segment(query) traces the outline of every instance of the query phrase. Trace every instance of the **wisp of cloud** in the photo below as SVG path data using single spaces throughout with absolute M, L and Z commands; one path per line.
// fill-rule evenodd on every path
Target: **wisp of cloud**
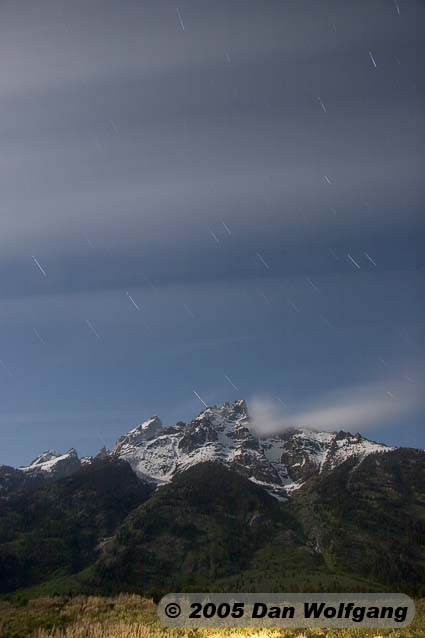
M 282 432 L 293 427 L 300 427 L 316 430 L 333 431 L 337 430 L 362 431 L 393 423 L 401 418 L 406 418 L 424 403 L 419 387 L 415 384 L 397 380 L 382 380 L 361 386 L 350 386 L 325 395 L 305 408 L 299 408 L 293 411 L 287 411 L 272 398 L 257 397 L 250 401 L 250 413 L 252 417 L 252 428 L 260 435 L 268 435 Z

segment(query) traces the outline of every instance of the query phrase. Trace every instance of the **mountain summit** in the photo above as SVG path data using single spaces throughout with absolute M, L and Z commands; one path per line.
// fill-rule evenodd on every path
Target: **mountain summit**
M 40 475 L 51 475 L 55 478 L 60 478 L 70 475 L 81 467 L 81 462 L 75 449 L 72 448 L 63 454 L 50 450 L 41 454 L 32 461 L 29 466 L 17 468 L 26 474 L 35 476 Z
M 360 435 L 342 431 L 336 432 L 318 432 L 306 429 L 293 428 L 271 436 L 260 436 L 255 433 L 245 401 L 239 400 L 232 403 L 207 408 L 188 424 L 181 422 L 172 427 L 164 427 L 158 417 L 153 417 L 118 440 L 111 453 L 128 462 L 139 477 L 161 484 L 169 482 L 174 476 L 204 461 L 215 461 L 235 469 L 242 475 L 265 488 L 276 496 L 285 496 L 313 475 L 335 467 L 351 457 L 363 458 L 370 453 L 388 451 L 394 448 L 370 441 Z
M 285 429 L 272 435 L 262 435 L 257 433 L 244 400 L 206 408 L 189 423 L 179 422 L 173 426 L 164 426 L 158 416 L 152 417 L 120 437 L 111 451 L 104 449 L 97 455 L 103 458 L 109 457 L 127 461 L 139 478 L 159 486 L 169 482 L 183 471 L 204 462 L 218 462 L 237 472 L 279 498 L 285 498 L 311 477 L 335 468 L 350 458 L 364 459 L 368 454 L 389 451 L 393 448 L 369 440 L 358 434 L 343 431 L 335 432 L 320 432 L 302 428 Z M 56 479 L 71 475 L 82 467 L 93 463 L 93 458 L 89 457 L 80 459 L 73 448 L 63 454 L 50 450 L 41 454 L 27 466 L 15 469 L 0 465 L 0 489 L 23 479 L 27 480 Z

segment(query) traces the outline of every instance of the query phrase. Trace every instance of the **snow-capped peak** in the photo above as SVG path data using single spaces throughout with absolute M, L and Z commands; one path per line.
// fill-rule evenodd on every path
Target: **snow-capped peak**
M 363 457 L 370 453 L 388 451 L 392 448 L 370 441 L 358 434 L 353 435 L 347 432 L 318 432 L 305 428 L 286 430 L 273 436 L 258 436 L 251 428 L 251 422 L 245 401 L 240 400 L 223 405 L 207 407 L 188 424 L 180 422 L 174 427 L 163 427 L 158 417 L 152 417 L 119 439 L 112 453 L 128 461 L 138 475 L 159 484 L 170 481 L 174 475 L 203 461 L 215 461 L 233 467 L 253 481 L 266 487 L 273 493 L 281 495 L 299 486 L 311 476 L 336 466 L 351 457 Z
M 116 453 L 124 452 L 129 447 L 142 445 L 145 442 L 158 435 L 163 427 L 162 423 L 158 416 L 153 416 L 128 432 L 128 434 L 119 438 L 112 452 Z
M 51 450 L 47 450 L 39 455 L 33 460 L 30 462 L 29 467 L 43 464 L 57 458 L 61 456 L 61 454 L 55 451 Z
M 287 468 L 288 475 L 293 479 L 290 489 L 298 487 L 306 480 L 315 474 L 332 469 L 352 457 L 364 457 L 370 453 L 391 451 L 393 448 L 369 440 L 363 437 L 358 433 L 354 435 L 349 432 L 342 431 L 336 432 L 322 432 L 303 428 L 299 429 L 293 428 L 275 436 L 262 439 L 262 444 L 266 455 L 275 466 L 279 467 L 283 465 Z
M 393 448 L 368 440 L 358 433 L 314 431 L 304 427 L 287 429 L 272 435 L 261 435 L 254 430 L 245 401 L 238 401 L 207 407 L 189 423 L 179 422 L 174 426 L 165 428 L 158 416 L 153 416 L 119 438 L 111 453 L 103 447 L 97 458 L 112 456 L 127 461 L 138 476 L 159 485 L 168 482 L 177 474 L 201 462 L 210 461 L 218 462 L 233 468 L 257 484 L 262 486 L 277 497 L 284 498 L 312 476 L 332 469 L 351 458 L 362 459 L 369 454 L 391 451 Z M 91 457 L 79 459 L 76 450 L 72 449 L 64 454 L 49 450 L 38 456 L 29 466 L 18 468 L 27 477 L 60 478 L 71 474 L 81 467 L 94 461 Z
M 29 466 L 17 468 L 21 471 L 27 474 L 40 475 L 53 475 L 57 478 L 69 475 L 81 466 L 76 449 L 72 448 L 63 454 L 50 450 L 43 453 L 33 460 Z

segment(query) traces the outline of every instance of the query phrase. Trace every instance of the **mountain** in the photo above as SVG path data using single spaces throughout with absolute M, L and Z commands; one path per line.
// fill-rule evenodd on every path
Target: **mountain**
M 302 428 L 293 428 L 267 436 L 258 433 L 248 411 L 245 401 L 239 400 L 219 406 L 208 407 L 189 423 L 180 422 L 170 427 L 164 426 L 158 416 L 154 416 L 120 437 L 111 452 L 103 448 L 97 456 L 118 458 L 128 462 L 138 477 L 159 486 L 167 483 L 180 473 L 202 462 L 217 462 L 234 469 L 253 482 L 265 488 L 277 498 L 285 498 L 313 476 L 338 466 L 349 458 L 361 458 L 377 452 L 388 452 L 393 448 L 369 440 L 358 434 L 343 431 L 335 432 L 319 432 Z M 15 469 L 0 465 L 0 491 L 24 483 L 29 484 L 33 481 L 56 479 L 71 475 L 94 460 L 90 457 L 79 459 L 76 451 L 72 449 L 63 454 L 48 450 L 36 458 L 28 466 Z
M 300 526 L 287 510 L 282 509 L 282 504 L 259 486 L 248 480 L 232 469 L 227 469 L 220 463 L 204 462 L 191 467 L 177 475 L 173 481 L 158 490 L 146 503 L 135 510 L 125 521 L 95 566 L 94 577 L 96 584 L 103 589 L 118 585 L 118 589 L 151 592 L 211 589 L 218 586 L 219 581 L 237 574 L 241 576 L 254 565 L 261 550 L 274 543 L 281 563 L 291 558 L 294 565 L 302 557 L 302 561 L 313 569 L 322 564 L 321 558 L 305 545 L 305 538 Z
M 82 467 L 82 462 L 79 458 L 77 452 L 72 448 L 67 452 L 62 454 L 49 450 L 41 454 L 37 457 L 27 466 L 16 468 L 4 465 L 0 465 L 0 495 L 22 488 L 32 489 L 43 484 L 45 480 L 54 480 L 68 476 L 73 474 Z
M 316 591 L 379 591 L 391 590 L 425 594 L 425 452 L 412 450 L 394 450 L 389 453 L 348 460 L 337 467 L 318 474 L 297 491 L 289 501 L 282 503 L 236 471 L 211 462 L 201 463 L 179 474 L 128 517 L 95 565 L 93 573 L 94 582 L 102 589 L 114 588 L 160 595 L 168 591 Z
M 32 461 L 29 466 L 17 468 L 28 476 L 50 476 L 56 478 L 60 478 L 71 475 L 81 467 L 81 462 L 75 449 L 71 448 L 68 452 L 62 454 L 49 450 L 41 454 Z
M 166 427 L 156 415 L 120 438 L 111 452 L 103 448 L 96 457 L 79 458 L 74 449 L 62 454 L 48 450 L 24 468 L 0 467 L 0 589 L 3 593 L 39 586 L 49 593 L 134 591 L 155 595 L 174 590 L 259 591 L 398 591 L 425 594 L 425 451 L 389 447 L 348 432 L 318 432 L 299 427 L 265 436 L 251 419 L 243 400 L 207 408 L 190 423 Z
M 179 473 L 202 462 L 218 462 L 235 469 L 248 479 L 264 487 L 278 497 L 285 497 L 310 477 L 325 470 L 335 467 L 351 457 L 362 458 L 370 453 L 390 451 L 390 447 L 370 441 L 359 435 L 341 431 L 337 433 L 317 432 L 305 429 L 292 429 L 273 436 L 259 436 L 256 432 L 244 401 L 237 401 L 231 404 L 227 403 L 220 407 L 209 407 L 188 424 L 181 422 L 173 427 L 163 427 L 158 417 L 153 417 L 119 439 L 111 453 L 129 462 L 136 474 L 159 485 L 166 483 Z

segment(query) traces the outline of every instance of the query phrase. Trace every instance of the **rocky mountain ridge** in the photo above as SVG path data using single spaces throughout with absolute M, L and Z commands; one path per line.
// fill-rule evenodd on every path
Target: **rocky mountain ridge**
M 152 417 L 119 438 L 112 451 L 104 449 L 97 456 L 104 457 L 109 456 L 127 461 L 138 477 L 158 485 L 167 483 L 180 473 L 200 463 L 207 462 L 218 462 L 237 471 L 246 478 L 261 486 L 278 498 L 285 498 L 310 478 L 327 470 L 333 469 L 348 459 L 356 457 L 360 460 L 370 454 L 390 451 L 394 448 L 369 440 L 358 434 L 343 431 L 335 432 L 319 432 L 303 428 L 291 428 L 269 435 L 259 434 L 255 424 L 250 417 L 245 401 L 240 400 L 220 406 L 208 407 L 189 423 L 179 422 L 175 426 L 165 427 L 157 415 Z M 0 465 L 0 490 L 13 482 L 44 478 L 62 478 L 71 475 L 83 466 L 93 462 L 92 457 L 80 458 L 74 448 L 63 454 L 49 450 L 40 455 L 27 466 L 16 469 Z

